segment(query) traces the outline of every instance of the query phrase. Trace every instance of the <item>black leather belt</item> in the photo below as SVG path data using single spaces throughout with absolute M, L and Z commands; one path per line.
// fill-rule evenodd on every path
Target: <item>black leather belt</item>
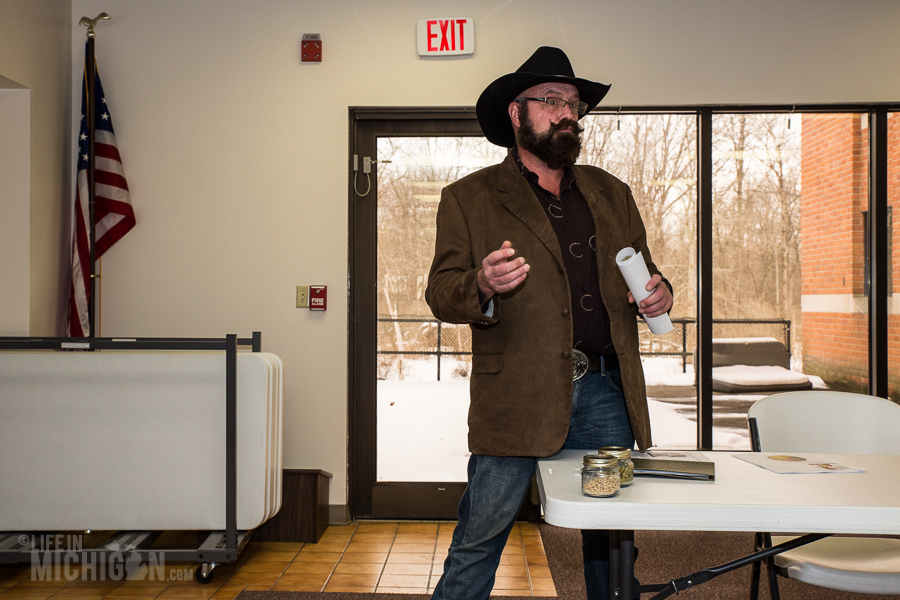
M 601 356 L 588 356 L 588 372 L 600 372 L 605 364 L 605 370 L 612 370 L 619 369 L 619 362 L 617 354 L 613 353 L 609 353 Z
M 581 350 L 573 349 L 573 380 L 578 380 L 587 372 L 601 372 L 605 366 L 606 370 L 619 369 L 619 362 L 616 353 L 610 353 L 598 356 L 586 356 Z

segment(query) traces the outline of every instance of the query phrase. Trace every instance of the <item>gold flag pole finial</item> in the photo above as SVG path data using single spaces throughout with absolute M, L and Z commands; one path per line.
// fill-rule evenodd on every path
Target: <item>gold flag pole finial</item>
M 104 12 L 101 12 L 97 17 L 93 19 L 89 19 L 88 17 L 82 17 L 79 24 L 87 27 L 87 37 L 91 38 L 95 37 L 94 28 L 99 21 L 103 20 L 107 20 L 111 19 L 111 16 Z

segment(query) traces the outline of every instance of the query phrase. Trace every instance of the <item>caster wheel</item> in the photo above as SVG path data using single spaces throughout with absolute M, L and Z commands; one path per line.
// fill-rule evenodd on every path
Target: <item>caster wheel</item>
M 195 573 L 196 581 L 201 584 L 207 584 L 211 582 L 213 578 L 214 570 L 214 565 L 210 564 L 204 564 L 199 566 L 198 566 Z

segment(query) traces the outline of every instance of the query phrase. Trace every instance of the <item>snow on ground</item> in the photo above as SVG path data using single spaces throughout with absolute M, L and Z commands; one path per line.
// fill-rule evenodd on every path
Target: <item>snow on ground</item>
M 377 481 L 466 481 L 466 470 L 469 453 L 467 447 L 467 415 L 469 400 L 469 382 L 465 380 L 446 381 L 378 381 L 377 396 L 378 425 Z M 648 399 L 654 447 L 691 450 L 696 447 L 697 427 L 691 399 L 652 398 Z M 645 378 L 648 386 L 692 386 L 694 381 L 692 365 L 687 366 L 687 373 L 682 373 L 681 359 L 664 357 L 644 359 Z M 748 435 L 743 428 L 713 427 L 714 447 L 718 450 L 749 449 Z M 732 416 L 742 420 L 746 415 L 745 410 L 728 414 L 728 407 L 735 404 L 743 405 L 765 396 L 715 394 L 716 418 Z M 815 387 L 825 386 L 818 377 L 809 376 Z

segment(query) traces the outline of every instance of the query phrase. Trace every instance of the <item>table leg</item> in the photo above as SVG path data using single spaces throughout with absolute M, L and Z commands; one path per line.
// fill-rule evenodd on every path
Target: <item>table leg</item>
M 621 566 L 620 562 L 621 552 L 620 546 L 621 542 L 621 531 L 614 530 L 610 532 L 609 563 L 608 590 L 608 598 L 612 600 L 616 598 L 616 592 L 619 587 Z
M 632 600 L 634 596 L 634 530 L 624 530 L 620 532 L 620 564 L 621 568 L 620 575 L 620 593 L 618 597 L 620 599 Z

